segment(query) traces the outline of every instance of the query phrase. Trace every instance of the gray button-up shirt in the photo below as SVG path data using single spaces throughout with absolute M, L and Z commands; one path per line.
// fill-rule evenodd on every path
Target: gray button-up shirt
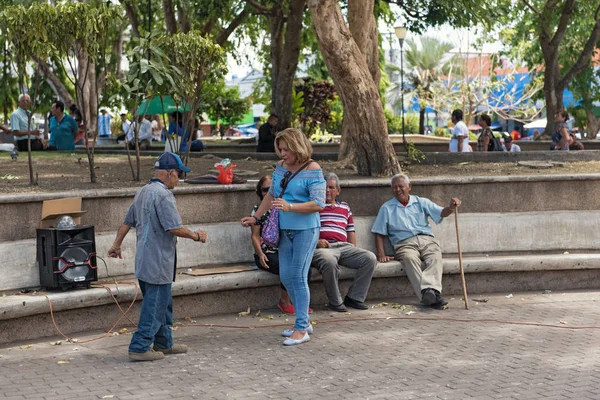
M 182 228 L 182 221 L 176 207 L 175 199 L 171 191 L 159 180 L 152 180 L 136 193 L 134 200 L 124 220 L 124 224 L 136 228 L 137 241 L 135 263 L 135 275 L 140 280 L 152 284 L 168 284 L 173 282 L 176 252 L 176 236 L 170 233 L 169 230 Z

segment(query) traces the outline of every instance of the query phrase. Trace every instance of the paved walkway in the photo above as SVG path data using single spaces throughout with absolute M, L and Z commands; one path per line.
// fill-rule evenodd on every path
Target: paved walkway
M 293 319 L 271 310 L 261 311 L 262 317 L 228 315 L 196 320 L 196 324 L 255 325 L 256 329 L 244 329 L 196 326 L 178 326 L 175 333 L 177 341 L 190 345 L 190 353 L 151 363 L 128 362 L 126 350 L 130 335 L 124 334 L 88 343 L 50 345 L 52 339 L 0 348 L 0 399 L 230 399 L 472 399 L 600 399 L 600 329 L 563 329 L 576 326 L 600 326 L 600 292 L 554 292 L 550 294 L 535 293 L 515 294 L 510 299 L 502 295 L 472 295 L 470 311 L 463 310 L 460 299 L 451 299 L 449 310 L 439 311 L 402 307 L 373 303 L 370 310 L 347 315 L 329 312 L 318 306 L 313 318 L 317 323 L 310 343 L 290 348 L 281 345 L 280 324 L 291 325 Z M 475 321 L 489 319 L 552 324 L 562 328 Z M 410 304 L 412 299 L 397 299 L 399 304 Z M 81 340 L 95 336 L 90 333 L 77 337 Z M 465 319 L 471 322 L 458 322 L 449 319 Z M 489 300 L 475 304 L 474 299 Z

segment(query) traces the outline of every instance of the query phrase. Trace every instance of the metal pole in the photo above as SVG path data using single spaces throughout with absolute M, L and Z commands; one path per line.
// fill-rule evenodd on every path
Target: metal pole
M 403 39 L 399 39 L 400 46 L 401 52 L 401 71 L 400 69 L 401 77 L 401 105 L 402 111 L 401 109 L 402 125 L 402 136 L 404 145 L 406 146 L 405 131 L 404 105 L 404 93 L 403 72 Z

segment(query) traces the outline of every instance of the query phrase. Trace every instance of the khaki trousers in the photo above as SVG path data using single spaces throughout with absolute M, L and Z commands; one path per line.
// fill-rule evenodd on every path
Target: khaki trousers
M 430 236 L 424 235 L 417 235 L 402 241 L 394 246 L 394 258 L 402 264 L 412 286 L 419 300 L 421 300 L 421 292 L 423 289 L 432 288 L 442 293 L 442 277 L 443 269 L 441 248 L 438 240 Z

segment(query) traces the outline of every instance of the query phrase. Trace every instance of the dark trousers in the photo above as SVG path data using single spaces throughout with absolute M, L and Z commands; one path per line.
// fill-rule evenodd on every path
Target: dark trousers
M 267 264 L 270 268 L 266 269 L 262 266 L 258 257 L 255 253 L 254 258 L 257 266 L 261 269 L 276 275 L 280 275 L 279 266 L 279 256 L 278 251 L 274 253 L 265 253 L 268 259 Z M 309 286 L 310 285 L 311 273 L 311 269 L 309 268 L 307 277 Z M 288 291 L 283 284 L 284 283 L 280 283 L 281 289 Z
M 28 150 L 28 141 L 26 140 L 16 140 L 15 143 L 18 151 L 21 152 L 27 152 Z M 32 139 L 31 142 L 31 150 L 34 151 L 42 151 L 43 149 L 43 144 L 41 140 L 39 139 Z

